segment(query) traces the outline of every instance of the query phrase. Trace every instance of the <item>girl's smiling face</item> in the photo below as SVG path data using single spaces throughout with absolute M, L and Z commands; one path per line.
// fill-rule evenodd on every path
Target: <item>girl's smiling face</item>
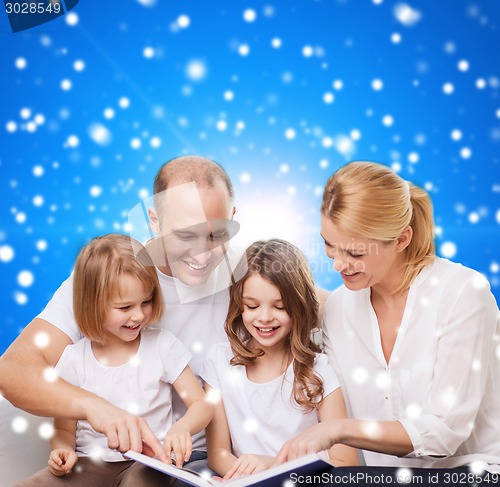
M 284 346 L 292 329 L 292 320 L 284 307 L 281 294 L 278 288 L 269 281 L 258 274 L 252 274 L 245 282 L 243 288 L 243 302 L 244 308 L 242 314 L 243 323 L 256 345 L 265 350 L 273 348 L 282 349 Z

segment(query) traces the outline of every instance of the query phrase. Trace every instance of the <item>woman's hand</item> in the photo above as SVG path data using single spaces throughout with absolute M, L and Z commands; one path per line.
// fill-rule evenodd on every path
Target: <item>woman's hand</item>
M 65 475 L 70 474 L 74 466 L 78 460 L 78 456 L 74 450 L 64 449 L 61 448 L 52 450 L 49 457 L 48 464 L 49 471 L 54 475 L 59 477 Z
M 170 428 L 165 437 L 163 445 L 163 448 L 166 454 L 166 463 L 172 463 L 171 458 L 172 451 L 174 453 L 176 466 L 181 467 L 191 457 L 192 449 L 192 438 L 188 427 L 179 421 Z
M 331 448 L 336 442 L 333 432 L 334 421 L 324 421 L 306 430 L 294 438 L 284 443 L 277 455 L 273 465 L 275 466 L 302 456 Z
M 222 480 L 228 480 L 233 478 L 250 475 L 266 470 L 273 464 L 274 458 L 269 456 L 248 454 L 246 455 L 241 455 L 232 467 L 226 474 Z

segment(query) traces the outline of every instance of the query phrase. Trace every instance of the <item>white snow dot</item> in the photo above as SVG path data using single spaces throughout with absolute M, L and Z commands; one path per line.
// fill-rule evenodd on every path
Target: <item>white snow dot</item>
M 22 287 L 29 287 L 33 284 L 34 280 L 34 276 L 32 272 L 27 270 L 23 270 L 18 274 L 17 279 L 18 284 Z
M 198 60 L 193 60 L 188 63 L 186 67 L 186 76 L 190 79 L 194 81 L 199 81 L 205 78 L 207 70 L 206 65 L 202 61 Z
M 198 341 L 195 342 L 194 341 L 191 347 L 191 351 L 195 354 L 199 354 L 203 352 L 204 348 L 204 346 L 202 342 Z
M 135 149 L 139 149 L 141 147 L 142 143 L 140 139 L 138 138 L 132 138 L 130 142 L 130 144 L 131 148 Z
M 243 13 L 243 18 L 245 21 L 250 23 L 255 21 L 257 17 L 255 10 L 251 9 L 246 9 Z
M 177 19 L 177 23 L 180 28 L 188 28 L 191 22 L 190 18 L 188 15 L 182 14 Z
M 48 248 L 48 244 L 46 240 L 41 239 L 36 242 L 36 248 L 40 251 L 44 251 Z
M 26 125 L 26 131 L 32 133 L 36 131 L 37 130 L 37 126 L 35 122 L 31 121 L 29 121 Z
M 399 44 L 400 43 L 402 38 L 400 34 L 398 33 L 393 33 L 391 36 L 391 42 L 395 44 Z
M 480 78 L 478 79 L 477 79 L 475 84 L 477 89 L 484 89 L 486 87 L 486 83 L 485 79 L 481 78 Z
M 286 164 L 281 164 L 279 168 L 280 172 L 285 174 L 289 172 L 289 166 Z
M 150 139 L 150 143 L 151 147 L 155 148 L 159 148 L 160 147 L 162 142 L 160 138 L 161 137 L 155 136 Z
M 238 53 L 242 56 L 247 56 L 250 52 L 250 47 L 247 45 L 249 44 L 241 44 L 238 48 Z
M 78 147 L 79 143 L 80 142 L 78 137 L 75 135 L 71 135 L 67 137 L 66 145 L 69 147 L 74 148 Z
M 26 58 L 20 57 L 15 60 L 15 65 L 17 69 L 22 70 L 26 68 L 27 64 Z
M 27 218 L 26 214 L 24 212 L 20 212 L 16 214 L 15 218 L 16 222 L 22 224 L 26 222 Z
M 259 429 L 259 425 L 258 421 L 254 418 L 246 418 L 244 422 L 243 427 L 246 433 L 252 434 L 256 433 Z
M 39 207 L 43 205 L 44 203 L 44 199 L 41 195 L 37 195 L 33 197 L 33 205 L 37 207 Z
M 88 132 L 90 137 L 95 143 L 99 145 L 104 146 L 108 145 L 111 141 L 112 137 L 111 138 L 111 133 L 107 127 L 99 123 L 94 123 L 89 126 Z
M 323 137 L 321 142 L 323 147 L 328 148 L 332 147 L 334 143 L 334 141 L 332 137 L 326 136 L 324 137 Z
M 335 90 L 339 91 L 343 89 L 343 81 L 339 79 L 337 79 L 333 81 L 332 86 Z
M 468 147 L 463 147 L 460 151 L 460 156 L 464 159 L 468 159 L 472 156 L 472 152 L 470 148 Z
M 17 129 L 17 125 L 15 121 L 8 121 L 6 125 L 6 128 L 7 132 L 12 133 L 14 133 Z
M 452 83 L 448 82 L 443 85 L 443 92 L 448 95 L 448 94 L 452 94 L 454 91 L 454 86 Z
M 289 128 L 287 129 L 286 129 L 284 134 L 286 139 L 291 140 L 293 140 L 296 136 L 296 132 L 293 128 Z
M 3 245 L 1 246 L 0 247 L 0 262 L 5 262 L 3 263 L 9 262 L 13 259 L 14 255 L 14 251 L 12 247 L 8 245 Z
M 419 157 L 418 153 L 414 152 L 411 152 L 408 156 L 408 161 L 413 164 L 417 163 L 419 161 Z
M 358 367 L 352 373 L 352 378 L 356 384 L 361 384 L 365 383 L 368 379 L 368 374 L 366 370 L 364 368 Z
M 37 334 L 36 332 L 34 339 L 34 343 L 37 348 L 44 348 L 48 346 L 50 342 L 50 338 L 47 332 L 39 332 Z
M 460 60 L 457 65 L 460 72 L 465 72 L 469 70 L 469 62 L 466 60 Z
M 28 422 L 26 418 L 22 416 L 17 416 L 12 420 L 11 425 L 12 430 L 16 433 L 21 434 L 26 432 L 28 428 Z
M 276 37 L 271 40 L 271 46 L 276 49 L 280 48 L 282 45 L 282 40 L 279 38 Z
M 493 273 L 498 273 L 500 269 L 500 267 L 498 263 L 496 262 L 492 262 L 490 265 L 490 272 Z
M 31 109 L 27 108 L 22 108 L 20 111 L 20 117 L 23 119 L 29 119 L 31 116 Z
M 361 133 L 359 130 L 355 129 L 354 129 L 350 131 L 350 136 L 352 140 L 357 141 L 361 139 Z
M 382 120 L 383 125 L 389 127 L 393 125 L 394 121 L 393 117 L 390 115 L 385 115 Z
M 371 85 L 373 90 L 378 91 L 382 90 L 383 88 L 383 81 L 380 79 L 373 79 Z
M 457 141 L 461 140 L 462 136 L 462 132 L 458 129 L 454 129 L 451 133 L 451 136 L 452 140 Z
M 232 101 L 234 98 L 234 92 L 233 92 L 230 90 L 226 90 L 223 95 L 225 100 L 228 101 Z
M 58 373 L 54 367 L 48 367 L 44 369 L 43 376 L 46 381 L 51 383 L 56 381 L 58 377 Z
M 451 242 L 448 241 L 443 243 L 440 248 L 440 252 L 442 256 L 448 259 L 449 259 L 453 258 L 456 254 L 457 252 L 457 248 L 455 243 Z
M 251 180 L 251 174 L 247 172 L 245 172 L 241 174 L 239 179 L 242 184 L 248 184 Z
M 414 9 L 406 3 L 397 3 L 394 7 L 393 13 L 397 20 L 402 24 L 409 27 L 414 25 L 420 21 L 422 15 L 419 11 Z
M 73 12 L 69 12 L 71 13 L 66 14 L 65 18 L 67 25 L 72 26 L 74 26 L 78 24 L 79 18 L 77 14 Z
M 103 114 L 106 119 L 110 119 L 114 118 L 115 115 L 115 111 L 111 108 L 106 108 L 103 113 Z
M 75 62 L 73 64 L 73 69 L 78 72 L 82 72 L 85 68 L 85 62 L 82 60 L 75 60 Z
M 474 224 L 478 222 L 479 220 L 479 214 L 476 212 L 471 212 L 468 217 L 469 222 Z
M 475 475 L 479 475 L 479 476 L 484 474 L 486 470 L 487 464 L 486 462 L 478 460 L 471 462 L 469 465 L 470 472 Z
M 409 403 L 405 409 L 406 416 L 410 419 L 417 419 L 421 414 L 422 409 L 420 405 L 416 403 Z
M 43 125 L 45 122 L 45 116 L 42 114 L 37 114 L 34 118 L 34 122 L 38 125 Z
M 497 223 L 499 223 L 500 225 L 500 208 L 498 211 L 497 209 L 496 215 L 496 219 Z
M 319 163 L 320 168 L 324 169 L 328 167 L 329 165 L 329 161 L 326 159 L 321 159 Z
M 220 403 L 221 399 L 221 396 L 219 392 L 214 389 L 210 389 L 208 393 L 206 394 L 205 401 L 209 403 L 210 404 L 216 404 Z
M 152 47 L 148 46 L 143 49 L 143 55 L 146 59 L 150 59 L 154 57 L 155 53 L 154 49 Z
M 90 188 L 89 193 L 92 197 L 99 197 L 102 193 L 102 187 L 95 185 Z
M 236 124 L 237 131 L 238 130 L 244 130 L 246 125 L 245 126 L 245 122 L 241 121 L 238 121 Z
M 72 83 L 71 80 L 67 79 L 63 79 L 60 84 L 61 89 L 65 91 L 69 91 L 72 87 Z
M 334 99 L 335 99 L 334 94 L 330 92 L 326 92 L 323 96 L 323 99 L 324 103 L 329 104 L 333 103 Z
M 408 468 L 400 468 L 396 471 L 396 475 L 397 483 L 408 483 L 412 482 L 412 473 L 410 469 Z
M 125 109 L 129 108 L 130 106 L 130 100 L 126 97 L 121 97 L 118 103 L 120 108 Z
M 42 423 L 41 423 L 38 428 L 38 433 L 41 439 L 46 440 L 50 440 L 54 434 L 54 427 L 52 423 L 47 421 Z
M 224 120 L 218 120 L 216 124 L 216 129 L 222 132 L 226 130 L 227 128 L 227 122 Z
M 307 45 L 302 48 L 302 55 L 305 57 L 310 57 L 313 55 L 314 51 L 312 47 L 313 46 Z
M 32 171 L 33 175 L 37 177 L 41 177 L 44 173 L 44 169 L 42 166 L 38 165 L 34 166 Z
M 26 294 L 22 292 L 15 292 L 14 294 L 14 298 L 17 304 L 21 305 L 22 306 L 24 305 L 28 302 L 28 298 Z

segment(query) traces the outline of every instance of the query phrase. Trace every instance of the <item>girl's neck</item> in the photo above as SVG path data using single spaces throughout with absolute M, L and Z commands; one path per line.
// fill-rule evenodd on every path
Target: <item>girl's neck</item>
M 285 347 L 265 349 L 252 341 L 249 343 L 250 349 L 263 349 L 264 355 L 257 357 L 252 365 L 246 367 L 246 371 L 248 379 L 256 383 L 263 383 L 271 381 L 283 375 L 286 371 L 292 359 L 290 351 Z
M 91 345 L 94 356 L 99 363 L 106 366 L 115 367 L 123 365 L 127 363 L 136 355 L 140 345 L 140 334 L 135 340 L 129 342 L 118 339 L 113 340 L 109 339 L 103 344 L 93 341 Z

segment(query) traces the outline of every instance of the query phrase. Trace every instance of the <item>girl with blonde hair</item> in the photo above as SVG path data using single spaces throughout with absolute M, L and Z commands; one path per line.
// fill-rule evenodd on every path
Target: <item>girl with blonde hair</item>
M 334 269 L 341 274 L 344 284 L 330 295 L 325 306 L 324 331 L 326 352 L 339 377 L 346 401 L 350 420 L 333 420 L 311 429 L 284 445 L 278 456 L 283 461 L 316 450 L 342 444 L 363 449 L 366 463 L 373 466 L 395 466 L 435 468 L 464 466 L 474 462 L 490 470 L 498 470 L 500 462 L 500 372 L 498 352 L 499 323 L 497 306 L 486 279 L 478 272 L 435 255 L 431 201 L 425 191 L 404 180 L 390 169 L 380 164 L 368 162 L 353 162 L 339 169 L 329 180 L 325 188 L 321 210 L 321 231 L 327 256 L 334 260 Z
M 230 289 L 230 304 L 225 326 L 229 341 L 214 346 L 207 356 L 201 375 L 205 381 L 208 397 L 220 395 L 221 401 L 215 404 L 214 419 L 207 428 L 207 443 L 209 466 L 226 480 L 237 476 L 253 474 L 266 469 L 274 463 L 276 454 L 286 440 L 310 426 L 329 419 L 346 417 L 344 402 L 335 373 L 312 340 L 312 332 L 318 324 L 318 303 L 310 270 L 303 254 L 290 243 L 280 240 L 256 241 L 248 249 L 235 270 L 238 279 Z M 337 464 L 357 464 L 357 455 L 354 449 L 338 445 L 330 450 L 330 458 Z
M 56 367 L 59 376 L 70 383 L 102 397 L 114 405 L 134 413 L 148 423 L 158 440 L 163 440 L 163 459 L 170 464 L 175 456 L 177 465 L 181 465 L 190 458 L 192 447 L 191 436 L 204 428 L 211 419 L 213 411 L 188 364 L 191 357 L 187 350 L 169 331 L 149 328 L 161 318 L 163 311 L 163 298 L 155 267 L 148 253 L 138 241 L 124 235 L 110 234 L 93 240 L 81 250 L 74 268 L 73 303 L 75 319 L 84 338 L 72 345 L 66 347 Z M 48 467 L 22 482 L 19 487 L 66 485 L 77 487 L 114 485 L 124 487 L 165 485 L 166 479 L 163 474 L 124 458 L 113 446 L 103 434 L 93 429 L 88 422 L 55 418 Z M 175 422 L 172 411 L 172 388 L 177 391 L 188 409 L 184 416 Z

